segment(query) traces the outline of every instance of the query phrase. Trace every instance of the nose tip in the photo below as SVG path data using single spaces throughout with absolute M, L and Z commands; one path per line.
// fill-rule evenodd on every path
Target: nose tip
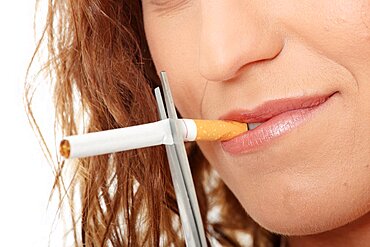
M 199 74 L 209 81 L 224 81 L 229 80 L 236 76 L 242 68 L 249 64 L 259 61 L 271 59 L 278 55 L 282 49 L 283 45 L 283 41 L 279 33 L 272 30 L 272 26 L 268 24 L 265 20 L 261 20 L 262 16 L 253 15 L 251 11 L 244 10 L 239 6 L 228 4 L 232 1 L 218 5 L 221 9 L 217 9 L 217 5 L 212 2 L 212 6 L 203 6 L 202 13 L 202 23 L 200 36 L 199 53 Z

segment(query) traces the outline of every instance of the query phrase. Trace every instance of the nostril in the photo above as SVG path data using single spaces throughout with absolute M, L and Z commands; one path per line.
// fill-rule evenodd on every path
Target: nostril
M 233 76 L 233 69 L 221 63 L 219 64 L 210 64 L 204 65 L 206 64 L 200 64 L 199 67 L 199 74 L 208 81 L 215 81 L 213 82 L 220 81 L 225 81 L 231 79 Z
M 226 50 L 226 48 L 222 48 L 221 44 L 220 47 L 214 48 L 215 46 L 211 46 L 203 48 L 202 52 L 199 57 L 199 65 L 198 69 L 201 76 L 210 81 L 226 81 L 234 77 L 240 68 L 240 64 L 239 59 L 231 49 Z

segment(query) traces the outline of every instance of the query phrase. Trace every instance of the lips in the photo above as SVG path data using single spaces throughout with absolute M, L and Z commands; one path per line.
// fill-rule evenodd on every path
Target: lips
M 248 123 L 263 123 L 255 128 L 244 133 L 230 140 L 221 143 L 223 149 L 232 154 L 246 153 L 254 151 L 273 141 L 277 137 L 289 132 L 307 120 L 308 120 L 314 111 L 322 106 L 329 99 L 336 93 L 321 95 L 317 95 L 306 97 L 281 99 L 269 101 L 259 106 L 253 110 L 234 110 L 220 117 L 221 120 L 230 120 Z
M 220 117 L 219 119 L 224 120 L 232 120 L 240 122 L 251 123 L 264 122 L 276 116 L 285 112 L 299 109 L 310 108 L 321 104 L 331 97 L 332 93 L 331 95 L 315 96 L 308 97 L 304 98 L 295 98 L 281 99 L 269 101 L 258 107 L 254 110 L 249 111 L 247 110 L 236 110 L 229 113 Z

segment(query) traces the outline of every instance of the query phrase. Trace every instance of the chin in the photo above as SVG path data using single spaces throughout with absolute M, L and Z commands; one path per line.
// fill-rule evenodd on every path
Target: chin
M 297 200 L 296 206 L 290 205 L 283 208 L 277 203 L 272 202 L 263 204 L 256 207 L 249 207 L 249 205 L 243 205 L 250 217 L 261 226 L 267 230 L 274 233 L 287 236 L 300 236 L 321 234 L 335 230 L 339 230 L 349 225 L 359 219 L 363 216 L 370 212 L 369 203 L 358 207 L 355 207 L 351 204 L 344 206 L 344 203 L 337 202 L 338 205 L 331 204 L 324 201 L 318 202 L 309 201 L 307 202 L 302 202 L 302 200 Z

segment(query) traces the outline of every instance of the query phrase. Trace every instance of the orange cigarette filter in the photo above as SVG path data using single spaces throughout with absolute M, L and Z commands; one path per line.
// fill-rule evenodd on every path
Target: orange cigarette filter
M 194 119 L 195 124 L 197 129 L 196 140 L 199 141 L 225 141 L 237 136 L 247 131 L 248 131 L 248 127 L 247 123 L 243 123 L 234 121 L 216 120 L 208 120 Z

